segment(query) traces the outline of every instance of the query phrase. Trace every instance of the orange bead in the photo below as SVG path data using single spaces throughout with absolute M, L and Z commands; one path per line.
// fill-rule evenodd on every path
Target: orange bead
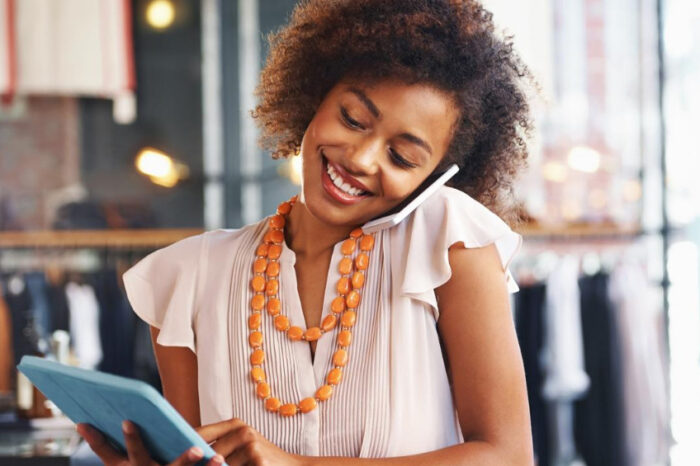
M 265 359 L 265 355 L 264 351 L 260 349 L 256 349 L 251 353 L 250 360 L 251 365 L 262 365 Z
M 289 329 L 290 325 L 289 320 L 286 316 L 282 315 L 277 315 L 274 320 L 274 324 L 277 329 L 281 331 L 286 331 Z
M 253 267 L 253 271 L 256 273 L 264 273 L 267 267 L 267 259 L 263 258 L 259 258 L 254 261 Z
M 339 294 L 343 295 L 347 294 L 350 290 L 350 282 L 348 278 L 346 277 L 341 277 L 338 281 L 337 286 L 337 290 Z
M 327 383 L 330 385 L 336 385 L 340 383 L 342 379 L 342 372 L 339 368 L 335 368 L 330 371 L 329 372 L 327 378 Z
M 356 243 L 357 242 L 353 239 L 347 239 L 342 243 L 341 247 L 341 251 L 343 255 L 350 255 L 354 252 Z
M 331 303 L 331 310 L 336 313 L 340 313 L 344 311 L 345 309 L 345 302 L 344 297 L 340 296 L 335 298 L 334 298 L 332 302 Z
M 257 275 L 259 276 L 254 276 L 251 281 L 251 285 L 254 291 L 255 291 L 259 292 L 264 290 L 266 285 L 265 279 L 261 276 Z
M 355 324 L 356 318 L 356 313 L 352 311 L 347 311 L 342 315 L 341 320 L 341 325 L 345 327 L 351 327 Z
M 360 295 L 357 290 L 352 290 L 347 294 L 346 299 L 346 304 L 348 308 L 355 308 L 359 305 L 360 299 Z
M 253 367 L 250 373 L 253 380 L 253 381 L 257 382 L 261 382 L 266 380 L 266 376 L 264 371 L 262 368 L 258 367 Z
M 272 316 L 276 316 L 281 310 L 281 301 L 277 298 L 270 298 L 268 301 L 267 305 L 267 309 L 268 313 Z
M 273 259 L 277 259 L 281 256 L 282 249 L 281 245 L 277 244 L 270 244 L 268 248 L 268 255 L 267 253 L 268 258 Z
M 291 202 L 289 203 L 294 204 L 298 199 L 298 193 L 297 195 L 293 195 L 288 202 Z
M 248 320 L 248 325 L 249 329 L 251 329 L 255 330 L 259 328 L 261 323 L 261 316 L 259 313 L 255 313 L 250 316 Z
M 310 397 L 302 399 L 299 403 L 299 408 L 302 413 L 307 413 L 315 409 L 317 405 L 317 403 L 315 399 L 311 397 Z
M 285 217 L 281 215 L 272 215 L 274 216 L 270 217 L 270 222 L 269 222 L 271 227 L 279 229 L 284 227 L 285 225 Z
M 329 385 L 322 385 L 316 392 L 315 397 L 320 401 L 325 401 L 329 399 L 333 392 L 333 387 Z
M 347 351 L 343 349 L 339 349 L 334 353 L 333 360 L 333 364 L 336 366 L 345 366 L 347 363 L 348 359 L 348 355 Z
M 295 404 L 289 403 L 283 405 L 279 407 L 279 413 L 284 416 L 294 416 L 297 412 L 297 407 Z
M 287 332 L 287 334 L 288 338 L 293 341 L 297 341 L 301 340 L 302 336 L 303 336 L 304 332 L 302 328 L 297 326 L 291 326 Z
M 269 397 L 271 392 L 269 384 L 265 383 L 266 382 L 261 382 L 257 384 L 256 389 L 256 393 L 258 397 L 264 399 L 268 397 Z
M 271 234 L 272 230 L 269 230 L 264 234 L 263 239 L 263 243 L 270 244 L 274 243 L 273 239 L 272 241 L 272 236 Z M 268 248 L 268 252 L 269 254 L 269 250 Z
M 361 272 L 357 271 L 353 273 L 351 280 L 352 287 L 355 289 L 361 289 L 364 283 L 364 274 Z M 269 271 L 270 267 L 275 263 L 272 263 L 268 265 L 268 275 L 270 274 Z
M 253 331 L 249 336 L 249 343 L 251 347 L 256 348 L 260 347 L 262 345 L 263 341 L 263 335 L 262 333 L 258 331 Z
M 323 331 L 327 332 L 331 330 L 335 327 L 337 322 L 337 318 L 335 315 L 329 314 L 323 320 L 321 324 L 321 329 L 322 327 Z
M 285 215 L 289 213 L 291 209 L 291 203 L 289 202 L 283 202 L 278 205 L 278 206 L 277 210 L 278 214 Z
M 271 239 L 273 243 L 278 244 L 282 243 L 284 240 L 284 235 L 283 231 L 279 230 L 271 230 L 269 233 Z
M 359 253 L 355 259 L 355 266 L 357 270 L 364 270 L 368 268 L 369 262 L 369 257 L 368 255 L 364 253 Z
M 350 331 L 346 330 L 341 330 L 338 335 L 337 339 L 340 346 L 347 347 L 351 344 L 352 339 L 352 335 Z
M 313 327 L 306 330 L 304 337 L 306 341 L 315 341 L 319 339 L 321 335 L 321 331 L 319 327 Z
M 265 409 L 268 411 L 272 412 L 276 412 L 280 409 L 281 404 L 280 400 L 276 398 L 269 398 L 265 400 Z
M 339 272 L 344 275 L 350 274 L 352 270 L 352 259 L 347 257 L 345 257 L 340 260 L 338 267 Z
M 270 279 L 267 283 L 265 289 L 266 294 L 269 296 L 275 295 L 278 293 L 279 289 L 279 284 L 278 280 L 274 279 Z
M 374 237 L 371 235 L 364 235 L 360 240 L 360 249 L 363 251 L 369 251 L 373 248 L 374 244 Z
M 362 236 L 363 234 L 363 232 L 361 228 L 356 228 L 350 232 L 349 236 L 353 238 L 358 238 Z
M 264 295 L 260 294 L 255 294 L 251 300 L 251 305 L 252 309 L 257 310 L 262 310 L 265 304 L 265 299 Z
M 257 249 L 256 251 L 256 255 L 264 257 L 267 256 L 268 252 L 268 245 L 266 244 L 260 244 Z
M 280 267 L 279 262 L 270 262 L 267 266 L 266 270 L 266 274 L 271 277 L 275 277 L 279 275 L 280 269 Z

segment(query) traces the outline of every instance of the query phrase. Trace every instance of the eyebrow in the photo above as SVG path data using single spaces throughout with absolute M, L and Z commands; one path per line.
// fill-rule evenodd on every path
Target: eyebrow
M 376 106 L 367 96 L 362 90 L 354 87 L 349 87 L 347 90 L 357 96 L 375 118 L 381 120 L 382 116 L 381 113 Z M 403 133 L 397 136 L 421 147 L 427 151 L 432 157 L 432 150 L 429 144 L 422 139 L 410 133 Z

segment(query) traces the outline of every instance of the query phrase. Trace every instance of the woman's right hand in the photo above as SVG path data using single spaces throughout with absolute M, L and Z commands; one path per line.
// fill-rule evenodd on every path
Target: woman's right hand
M 124 421 L 123 428 L 127 452 L 127 457 L 117 451 L 111 446 L 102 433 L 87 424 L 80 424 L 76 426 L 77 431 L 87 442 L 91 448 L 95 452 L 105 465 L 112 466 L 125 466 L 129 465 L 142 466 L 151 466 L 159 464 L 150 457 L 142 441 L 137 428 L 134 424 L 128 421 Z M 189 466 L 194 465 L 203 458 L 203 452 L 197 447 L 191 447 L 168 466 Z M 208 462 L 206 466 L 221 466 L 224 462 L 222 455 L 217 455 Z

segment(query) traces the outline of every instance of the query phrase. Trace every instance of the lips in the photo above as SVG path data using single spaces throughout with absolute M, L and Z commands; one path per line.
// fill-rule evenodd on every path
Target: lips
M 369 194 L 372 194 L 371 190 L 362 183 L 351 176 L 340 166 L 334 163 L 329 160 L 322 154 L 323 157 L 326 163 L 331 165 L 340 175 L 343 180 L 349 184 L 349 185 L 366 192 Z
M 321 183 L 327 195 L 332 199 L 342 204 L 351 205 L 361 201 L 372 194 L 352 195 L 342 190 L 334 184 L 328 173 L 328 163 L 330 163 L 324 155 L 322 157 Z M 334 168 L 338 174 L 341 171 L 336 169 L 337 165 L 332 164 L 333 170 Z M 357 189 L 365 189 L 361 188 L 357 187 Z M 348 185 L 350 180 L 347 180 Z

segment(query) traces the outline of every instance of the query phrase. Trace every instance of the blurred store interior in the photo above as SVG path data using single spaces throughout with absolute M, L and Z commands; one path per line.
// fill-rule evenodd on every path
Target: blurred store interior
M 85 367 L 141 379 L 160 389 L 147 326 L 135 317 L 124 295 L 120 274 L 150 251 L 205 230 L 236 227 L 259 220 L 298 190 L 299 168 L 296 161 L 274 160 L 256 146 L 256 129 L 248 113 L 255 104 L 253 90 L 266 55 L 265 35 L 283 24 L 294 7 L 295 0 L 1 0 L 0 15 L 0 464 L 14 464 L 13 457 L 37 458 L 36 464 L 94 464 L 69 425 L 13 369 L 23 354 L 42 354 Z M 698 293 L 700 282 L 700 150 L 695 138 L 700 118 L 700 1 L 683 0 L 484 0 L 504 34 L 513 34 L 516 47 L 537 78 L 542 90 L 531 102 L 539 131 L 531 143 L 531 159 L 515 190 L 527 222 L 517 228 L 524 236 L 524 247 L 511 266 L 521 291 L 510 298 L 527 373 L 534 442 L 539 465 L 700 465 L 700 303 Z

